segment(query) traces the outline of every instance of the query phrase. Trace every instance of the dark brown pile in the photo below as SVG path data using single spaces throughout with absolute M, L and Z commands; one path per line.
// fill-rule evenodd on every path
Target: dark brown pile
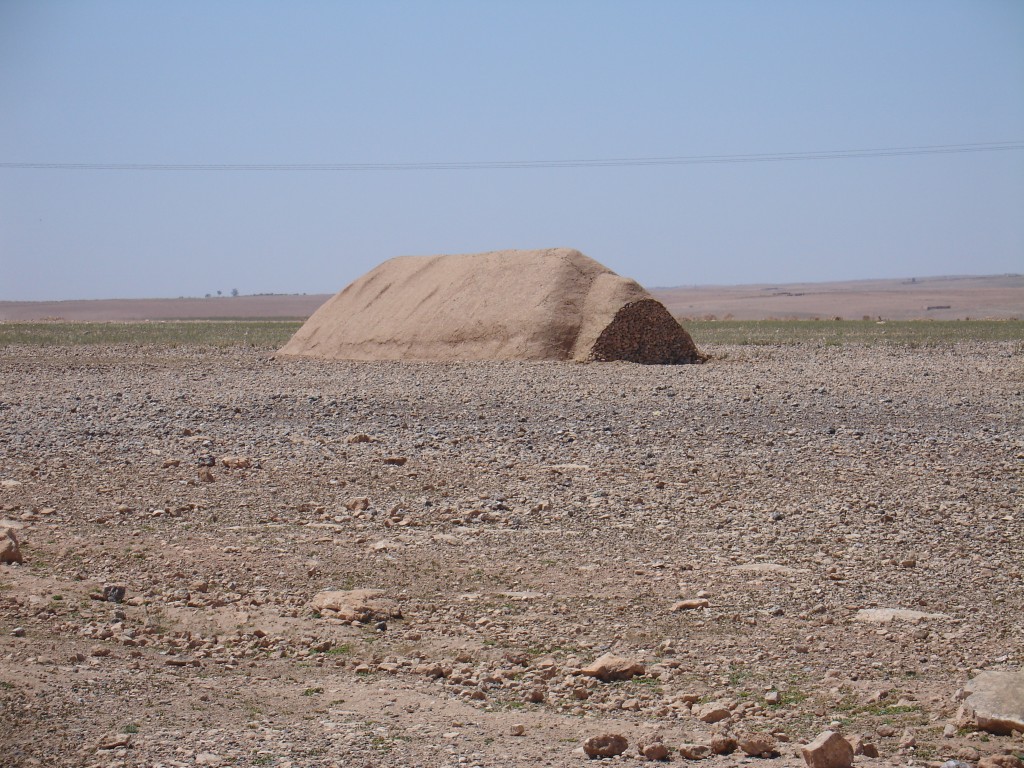
M 601 333 L 592 349 L 591 359 L 595 361 L 621 360 L 647 364 L 682 364 L 703 362 L 708 358 L 699 352 L 688 332 L 677 322 L 660 302 L 652 299 L 644 299 L 626 305 L 619 309 L 613 320 Z

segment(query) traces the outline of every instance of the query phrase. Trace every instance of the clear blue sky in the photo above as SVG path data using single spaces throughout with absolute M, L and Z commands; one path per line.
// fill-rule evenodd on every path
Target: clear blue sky
M 1024 140 L 1024 2 L 1017 0 L 802 2 L 603 2 L 599 0 L 419 2 L 77 2 L 0 0 L 0 163 L 289 164 L 553 160 L 777 153 Z M 382 260 L 397 255 L 572 246 L 648 286 L 1024 272 L 1024 150 L 789 162 L 511 170 L 327 172 L 41 170 L 0 168 L 0 300 L 202 295 L 208 292 L 334 292 Z

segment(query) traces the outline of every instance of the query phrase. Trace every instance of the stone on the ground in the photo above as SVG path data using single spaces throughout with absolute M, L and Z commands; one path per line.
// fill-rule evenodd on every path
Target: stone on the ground
M 848 741 L 836 732 L 830 731 L 825 731 L 808 744 L 801 748 L 801 753 L 809 768 L 850 768 L 853 762 L 854 750 Z
M 673 604 L 672 609 L 671 607 L 672 612 L 676 612 L 706 608 L 710 606 L 710 602 L 704 598 L 693 598 L 679 601 Z
M 678 747 L 681 757 L 688 760 L 702 760 L 708 758 L 713 753 L 709 746 L 701 744 L 685 743 Z
M 989 755 L 982 758 L 978 761 L 977 768 L 1024 768 L 1024 761 L 1015 755 L 1009 754 L 998 754 L 996 755 Z
M 711 738 L 710 744 L 710 748 L 713 753 L 717 755 L 721 755 L 730 754 L 736 750 L 738 746 L 737 741 L 734 737 L 728 734 L 718 733 Z
M 710 724 L 717 723 L 730 717 L 731 713 L 730 709 L 725 703 L 718 701 L 712 701 L 701 706 L 694 713 L 700 721 Z
M 630 660 L 607 653 L 602 656 L 581 670 L 581 674 L 598 678 L 605 682 L 631 679 L 635 676 L 643 675 L 645 671 L 644 665 L 634 660 Z
M 121 603 L 124 599 L 127 591 L 125 585 L 115 584 L 112 584 L 103 586 L 103 600 L 107 602 Z
M 663 761 L 668 759 L 669 755 L 669 748 L 664 744 L 661 735 L 654 735 L 641 738 L 638 742 L 637 747 L 638 753 L 647 760 L 652 761 Z
M 130 746 L 132 739 L 131 734 L 109 733 L 100 738 L 96 744 L 96 750 L 111 750 Z
M 855 755 L 862 755 L 868 757 L 878 757 L 877 747 L 872 743 L 865 740 L 863 734 L 851 734 L 844 737 L 850 743 Z
M 540 687 L 534 687 L 528 691 L 525 698 L 528 703 L 533 703 L 537 704 L 545 702 L 546 694 L 544 688 Z
M 949 619 L 949 615 L 938 613 L 929 613 L 910 609 L 892 608 L 870 608 L 859 610 L 853 619 L 860 622 L 885 624 L 894 621 L 901 621 L 918 622 L 924 620 L 932 620 Z
M 398 604 L 392 600 L 383 597 L 385 591 L 376 589 L 355 589 L 322 592 L 316 595 L 311 602 L 311 607 L 322 614 L 336 617 L 344 621 L 359 621 L 365 623 L 371 621 L 380 621 L 392 618 L 401 618 L 402 614 Z
M 253 463 L 250 457 L 238 455 L 228 455 L 221 457 L 221 464 L 225 467 L 231 469 L 251 468 Z
M 628 746 L 628 740 L 623 736 L 619 734 L 606 733 L 589 737 L 584 741 L 582 746 L 586 755 L 592 759 L 606 757 L 614 757 L 625 752 Z
M 9 527 L 0 527 L 0 563 L 22 563 L 23 559 L 18 540 L 14 529 Z
M 424 675 L 434 679 L 444 677 L 445 673 L 443 667 L 437 663 L 424 663 L 416 666 L 413 671 L 417 674 Z
M 978 729 L 1001 735 L 1010 734 L 1013 730 L 1024 731 L 1024 671 L 1001 671 L 992 670 L 983 672 L 968 682 L 964 689 L 968 696 L 965 703 L 973 712 L 975 725 Z
M 753 757 L 769 756 L 777 752 L 777 740 L 769 733 L 758 732 L 743 734 L 737 738 L 737 743 L 740 749 L 746 754 Z

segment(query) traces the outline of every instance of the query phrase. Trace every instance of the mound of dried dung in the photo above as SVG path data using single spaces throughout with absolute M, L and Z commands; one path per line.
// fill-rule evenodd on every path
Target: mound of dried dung
M 648 364 L 696 363 L 705 360 L 688 334 L 659 302 L 636 282 L 620 276 L 574 249 L 550 249 L 531 251 L 500 251 L 478 254 L 394 258 L 378 266 L 327 301 L 280 351 L 281 355 L 354 360 L 524 360 L 629 361 Z

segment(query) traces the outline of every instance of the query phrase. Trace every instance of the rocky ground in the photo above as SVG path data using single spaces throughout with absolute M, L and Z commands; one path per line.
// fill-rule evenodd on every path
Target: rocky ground
M 788 346 L 711 348 L 714 359 L 703 366 L 647 367 L 628 364 L 354 364 L 272 360 L 266 350 L 79 347 L 0 349 L 0 515 L 23 562 L 0 565 L 0 766 L 580 766 L 589 762 L 580 745 L 591 736 L 619 733 L 630 745 L 612 764 L 640 764 L 637 744 L 662 743 L 675 765 L 707 754 L 706 765 L 801 766 L 800 744 L 831 728 L 866 746 L 854 765 L 924 764 L 1024 752 L 1021 734 L 977 731 L 960 707 L 961 689 L 979 672 L 1024 667 L 1024 382 L 1020 343 L 978 343 L 931 349 Z

